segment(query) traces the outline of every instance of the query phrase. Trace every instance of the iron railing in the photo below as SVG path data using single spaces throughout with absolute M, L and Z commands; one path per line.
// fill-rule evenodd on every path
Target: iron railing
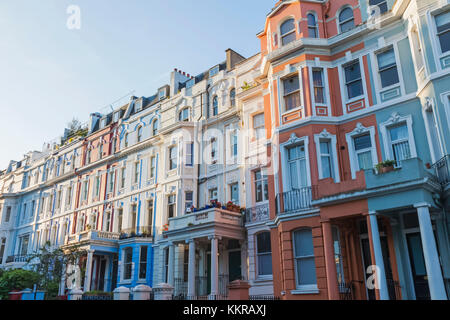
M 29 258 L 29 255 L 11 255 L 13 256 L 8 256 L 5 262 L 5 263 L 20 262 L 27 262 Z
M 269 205 L 270 204 L 267 203 L 259 205 L 249 208 L 247 208 L 245 212 L 245 223 L 260 222 L 269 220 Z
M 308 209 L 312 207 L 311 203 L 312 199 L 312 187 L 302 187 L 304 188 L 296 189 L 290 191 L 278 194 L 276 198 L 276 210 L 277 214 L 281 214 L 292 213 L 296 211 L 301 210 Z
M 175 278 L 174 281 L 174 295 L 187 295 L 187 291 L 188 285 L 187 281 L 183 281 L 185 280 L 181 278 Z
M 194 300 L 198 301 L 217 300 L 228 300 L 228 296 L 226 295 L 208 295 L 194 296 L 190 296 L 179 294 L 181 295 L 174 295 L 172 296 L 172 300 Z
M 390 300 L 401 300 L 401 287 L 398 281 L 396 281 L 392 279 L 387 279 L 387 284 L 389 296 Z
M 112 295 L 83 295 L 81 300 L 93 301 L 104 300 L 102 301 L 109 300 L 113 300 L 113 299 Z
M 197 276 L 196 279 L 196 286 L 195 284 L 196 292 L 196 296 L 208 296 L 210 292 L 210 288 L 208 288 L 208 280 L 209 280 L 207 276 Z M 225 274 L 223 274 L 218 276 L 218 294 L 223 296 L 227 296 L 228 294 L 229 275 Z M 187 292 L 187 288 L 186 291 L 184 292 Z
M 444 186 L 448 185 L 450 182 L 450 155 L 447 155 L 432 165 L 431 167 L 435 172 L 439 183 Z
M 132 228 L 122 229 L 120 232 L 120 239 L 132 238 L 137 237 L 145 237 L 149 238 L 153 237 L 153 226 L 149 225 L 151 226 L 142 226 L 138 228 Z
M 280 297 L 272 295 L 250 295 L 249 298 L 249 300 L 258 300 L 271 301 L 275 300 L 276 301 L 281 300 Z

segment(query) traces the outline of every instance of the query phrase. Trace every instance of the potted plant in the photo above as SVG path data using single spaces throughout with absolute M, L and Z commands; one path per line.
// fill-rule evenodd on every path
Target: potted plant
M 376 165 L 377 172 L 383 174 L 394 170 L 394 166 L 396 163 L 396 161 L 392 160 L 387 160 L 385 161 L 380 163 Z

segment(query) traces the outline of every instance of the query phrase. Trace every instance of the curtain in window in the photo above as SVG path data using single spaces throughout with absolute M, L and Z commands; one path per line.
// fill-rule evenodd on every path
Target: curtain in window
M 361 170 L 365 170 L 370 169 L 373 167 L 371 151 L 366 151 L 368 152 L 359 153 L 358 155 L 358 159 L 359 169 Z

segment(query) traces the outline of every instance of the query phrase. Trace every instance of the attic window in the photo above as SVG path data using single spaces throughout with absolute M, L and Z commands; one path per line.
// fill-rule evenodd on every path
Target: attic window
M 158 94 L 159 100 L 160 101 L 164 99 L 165 97 L 166 99 L 166 89 L 164 88 L 165 89 L 161 89 Z
M 135 102 L 136 110 L 136 111 L 140 111 L 142 108 L 142 99 L 140 99 Z
M 117 122 L 119 119 L 120 112 L 115 112 L 113 118 L 114 122 Z
M 219 73 L 219 66 L 216 66 L 209 71 L 209 76 L 210 78 L 213 77 Z
M 107 119 L 108 118 L 105 118 L 101 119 L 100 125 L 102 129 L 103 128 L 106 127 Z

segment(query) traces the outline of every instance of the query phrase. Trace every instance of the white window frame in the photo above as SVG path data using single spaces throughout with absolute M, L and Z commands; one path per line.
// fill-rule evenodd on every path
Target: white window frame
M 235 204 L 239 204 L 240 202 L 240 195 L 239 184 L 238 182 L 234 182 L 229 184 L 230 196 L 230 201 L 231 201 Z M 233 186 L 237 186 L 237 195 L 238 199 L 233 199 Z
M 168 170 L 170 171 L 174 171 L 178 169 L 179 165 L 179 153 L 178 144 L 173 144 L 168 147 Z M 172 158 L 172 149 L 175 148 L 176 148 L 176 153 L 174 158 Z M 172 169 L 171 166 L 172 161 L 175 165 L 174 169 L 173 167 Z
M 450 51 L 443 53 L 442 50 L 438 35 L 437 26 L 435 16 L 446 12 L 446 10 L 442 10 L 441 8 L 432 12 L 427 12 L 426 16 L 427 20 L 427 24 L 429 27 L 429 34 L 432 44 L 433 52 L 436 58 L 437 58 L 436 63 L 438 70 L 442 70 L 441 59 L 450 55 Z
M 265 168 L 257 168 L 259 169 L 252 170 L 251 174 L 253 175 L 253 187 L 255 188 L 254 193 L 255 196 L 254 201 L 255 204 L 261 204 L 265 203 L 269 201 L 269 198 L 267 198 L 266 199 L 264 190 L 265 182 L 266 182 L 268 186 L 268 177 Z M 256 186 L 258 182 L 262 182 L 262 199 L 261 201 L 257 201 L 257 188 Z M 261 179 L 259 180 L 256 179 L 256 174 L 257 170 L 261 172 Z
M 279 82 L 279 87 L 281 103 L 282 110 L 281 115 L 294 112 L 299 110 L 303 110 L 304 103 L 303 96 L 303 92 L 302 88 L 303 88 L 302 72 L 302 68 L 298 68 L 295 72 L 290 73 L 282 77 Z M 299 88 L 296 92 L 292 92 L 288 95 L 299 94 L 300 98 L 300 105 L 296 107 L 289 110 L 286 109 L 284 86 L 284 81 L 295 77 L 296 75 L 299 79 Z
M 390 137 L 389 129 L 397 125 L 406 124 L 408 131 L 408 141 L 410 149 L 411 158 L 417 158 L 417 154 L 415 141 L 413 131 L 413 127 L 412 129 L 413 122 L 411 114 L 404 116 L 397 113 L 393 113 L 390 118 L 386 121 L 380 124 L 380 132 L 382 137 L 386 160 L 394 160 L 394 157 L 392 149 L 392 143 Z M 397 167 L 401 164 L 397 163 Z
M 353 131 L 346 134 L 346 140 L 348 148 L 351 170 L 351 175 L 353 180 L 356 179 L 356 173 L 359 167 L 358 163 L 357 154 L 355 150 L 354 142 L 354 138 L 358 136 L 366 133 L 370 133 L 371 143 L 371 148 L 370 148 L 372 159 L 373 167 L 378 163 L 378 159 L 376 147 L 375 132 L 375 127 L 373 126 L 366 128 L 360 123 L 358 123 Z
M 412 52 L 412 57 L 414 64 L 414 68 L 416 72 L 416 76 L 423 71 L 424 71 L 426 75 L 426 62 L 424 54 L 424 49 L 423 44 L 422 37 L 419 31 L 420 30 L 419 28 L 418 21 L 412 21 L 412 19 L 410 19 L 409 24 L 408 37 L 410 45 Z M 415 49 L 415 44 L 413 38 L 413 32 L 417 32 L 418 45 L 420 46 L 420 57 L 422 61 L 422 65 L 419 69 L 417 66 L 418 66 L 416 54 L 414 53 Z
M 355 21 L 355 15 L 354 8 L 350 5 L 343 5 L 336 13 L 336 19 L 338 34 L 341 34 L 349 32 L 357 27 Z M 340 16 L 343 11 L 348 8 L 352 11 L 352 19 L 348 19 L 342 22 L 340 20 Z M 348 22 L 348 21 L 353 20 L 353 24 L 354 24 L 353 28 L 343 32 L 341 28 L 341 24 Z
M 148 266 L 149 248 L 149 246 L 147 245 L 141 245 L 143 246 L 139 246 L 139 257 L 138 264 L 139 262 L 138 276 L 138 280 L 144 280 L 147 278 L 148 274 L 147 270 Z M 140 277 L 141 269 L 143 264 L 145 264 L 145 272 L 146 276 L 143 278 Z M 145 246 L 146 250 L 146 258 L 147 258 L 144 263 L 142 260 L 142 250 Z
M 190 168 L 194 166 L 194 142 L 186 142 L 185 145 L 185 167 L 190 167 Z
M 329 101 L 331 101 L 328 83 L 328 69 L 327 67 L 319 66 L 312 66 L 308 68 L 309 76 L 311 80 L 311 86 L 310 86 L 313 109 L 312 111 L 314 116 L 318 115 L 317 114 L 316 110 L 316 106 L 322 107 L 326 107 L 328 111 L 327 113 L 329 117 L 331 114 L 330 105 Z M 315 97 L 314 88 L 313 71 L 318 70 L 320 69 L 322 72 L 322 77 L 324 92 L 324 103 L 320 103 L 316 102 Z
M 133 277 L 133 248 L 131 247 L 127 247 L 123 249 L 123 266 L 122 271 L 123 269 L 122 277 L 121 277 L 123 281 L 131 281 Z M 131 268 L 130 274 L 130 278 L 125 278 L 125 272 L 126 268 L 129 264 Z M 131 260 L 128 264 L 126 261 L 126 252 L 127 250 L 131 250 Z
M 404 93 L 403 90 L 403 83 L 400 60 L 399 61 L 397 47 L 394 43 L 374 52 L 372 56 L 374 60 L 374 63 L 376 67 L 376 72 L 375 72 L 377 80 L 376 83 L 378 86 L 377 90 L 378 94 L 378 98 L 381 99 L 381 93 L 378 91 L 386 91 L 395 87 L 399 86 L 402 90 L 402 94 Z M 382 87 L 381 75 L 380 74 L 380 69 L 378 61 L 378 55 L 386 52 L 392 50 L 394 54 L 396 65 L 397 72 L 399 81 L 398 82 L 388 86 L 384 87 Z
M 308 37 L 309 38 L 313 38 L 317 39 L 320 38 L 318 23 L 318 18 L 316 12 L 312 11 L 309 11 L 306 16 L 307 23 Z M 315 26 L 309 25 L 308 15 L 310 15 L 314 16 L 315 22 Z M 313 28 L 315 29 L 316 37 L 310 37 L 310 29 L 311 29 Z
M 316 284 L 306 285 L 299 285 L 298 282 L 299 281 L 298 276 L 297 263 L 297 259 L 300 259 L 311 258 L 311 256 L 308 256 L 296 257 L 295 253 L 296 249 L 295 244 L 295 233 L 298 231 L 307 230 L 311 230 L 311 234 L 313 229 L 309 228 L 301 228 L 299 229 L 293 230 L 291 234 L 292 236 L 292 244 L 293 256 L 294 268 L 295 276 L 294 278 L 296 290 L 292 292 L 293 294 L 298 293 L 318 293 L 319 291 L 317 283 L 317 269 L 316 258 L 315 254 L 312 256 L 314 260 L 315 265 L 316 279 Z M 312 236 L 312 240 L 313 242 L 313 238 Z
M 334 177 L 332 177 L 335 183 L 339 183 L 340 181 L 339 168 L 337 154 L 337 140 L 336 135 L 331 135 L 325 128 L 322 133 L 314 135 L 314 141 L 316 146 L 317 164 L 318 162 L 319 179 L 324 179 L 323 174 L 321 157 L 322 155 L 320 145 L 321 140 L 328 140 L 330 144 L 331 158 L 332 159 L 333 173 Z
M 259 265 L 259 257 L 262 255 L 269 255 L 269 252 L 259 253 L 258 250 L 258 238 L 261 234 L 268 233 L 269 235 L 269 242 L 271 247 L 270 256 L 272 259 L 272 245 L 270 235 L 270 231 L 266 230 L 262 230 L 264 231 L 259 232 L 254 235 L 255 251 L 255 274 L 257 279 L 272 279 L 273 277 L 273 267 L 272 269 L 272 273 L 268 274 L 260 274 Z
M 151 155 L 149 159 L 149 178 L 152 179 L 156 177 L 157 161 L 157 156 L 155 155 Z M 153 164 L 153 158 L 154 160 L 154 167 Z
M 277 44 L 279 48 L 283 47 L 297 40 L 297 21 L 296 21 L 294 16 L 290 15 L 292 16 L 285 17 L 278 25 L 278 39 Z M 294 26 L 293 30 L 283 35 L 281 32 L 281 26 L 286 22 L 292 19 L 294 22 Z M 286 44 L 283 44 L 283 37 L 284 37 L 291 34 L 291 33 L 295 33 L 296 36 L 294 40 Z
M 281 163 L 284 164 L 284 169 L 282 170 L 283 184 L 283 191 L 285 192 L 292 191 L 292 185 L 290 176 L 288 168 L 288 149 L 298 146 L 303 144 L 305 149 L 306 170 L 307 186 L 304 187 L 309 187 L 312 185 L 311 180 L 310 157 L 309 152 L 309 137 L 307 136 L 301 137 L 297 137 L 295 133 L 292 133 L 289 140 L 281 144 L 280 143 L 281 159 Z
M 340 82 L 344 85 L 340 86 L 343 105 L 344 110 L 344 114 L 347 114 L 347 110 L 346 105 L 353 102 L 363 99 L 365 100 L 365 105 L 368 106 L 368 97 L 366 93 L 367 89 L 366 82 L 366 77 L 364 69 L 364 66 L 362 62 L 361 56 L 359 56 L 344 62 L 339 66 L 339 72 Z M 345 67 L 356 61 L 357 59 L 360 69 L 363 94 L 352 98 L 348 98 L 348 92 L 346 79 L 345 74 Z

